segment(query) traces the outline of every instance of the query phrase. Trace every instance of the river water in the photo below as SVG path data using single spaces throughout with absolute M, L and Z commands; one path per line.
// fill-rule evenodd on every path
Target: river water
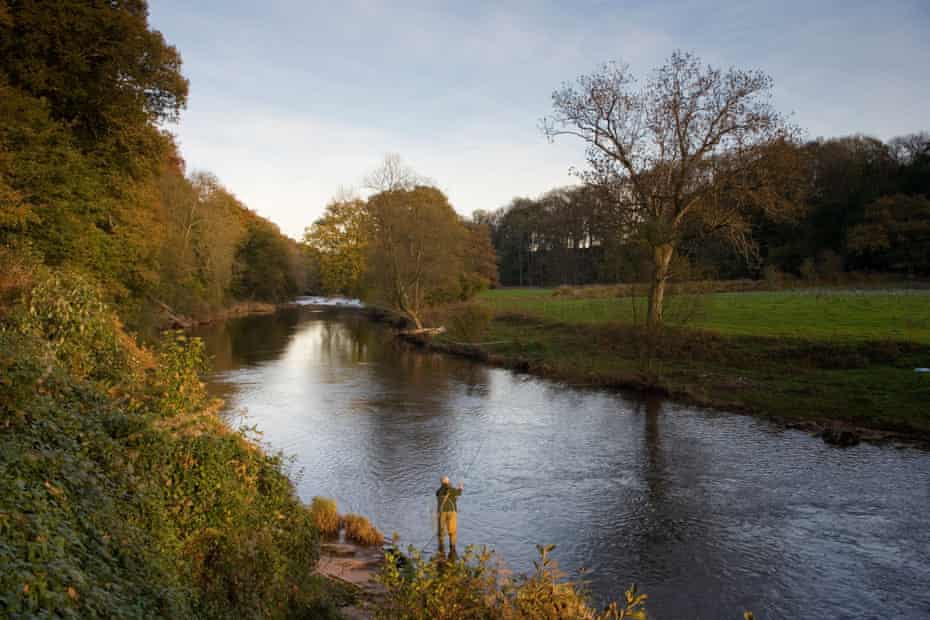
M 489 544 L 513 570 L 526 571 L 537 554 L 535 544 L 556 543 L 555 558 L 571 576 L 583 572 L 596 602 L 619 596 L 632 581 L 648 594 L 651 618 L 740 618 L 744 609 L 754 610 L 757 618 L 930 618 L 930 452 L 869 444 L 841 450 L 799 431 L 785 430 L 757 418 L 713 412 L 612 392 L 583 389 L 410 348 L 395 341 L 386 329 L 353 310 L 305 307 L 267 316 L 247 317 L 199 329 L 216 366 L 210 389 L 227 400 L 229 422 L 256 426 L 268 446 L 293 457 L 292 475 L 304 501 L 317 494 L 337 499 L 341 510 L 363 513 L 388 535 L 396 531 L 403 542 L 434 551 L 434 492 L 443 473 L 466 485 L 459 503 L 459 546 Z

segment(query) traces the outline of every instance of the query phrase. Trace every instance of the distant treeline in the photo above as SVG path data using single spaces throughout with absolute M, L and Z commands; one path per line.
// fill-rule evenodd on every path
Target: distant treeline
M 131 325 L 143 328 L 152 315 L 150 308 L 161 302 L 184 314 L 206 313 L 241 299 L 282 300 L 303 289 L 307 267 L 298 244 L 282 235 L 274 224 L 250 211 L 208 173 L 187 175 L 172 136 L 160 128 L 164 122 L 175 119 L 185 104 L 188 88 L 177 49 L 167 44 L 161 34 L 148 28 L 146 2 L 128 2 L 118 8 L 75 0 L 54 3 L 0 2 L 0 244 L 39 254 L 49 266 L 68 266 L 94 275 Z
M 732 245 L 703 234 L 684 239 L 674 272 L 676 279 L 707 278 L 750 278 L 790 276 L 829 279 L 848 271 L 889 273 L 907 276 L 929 276 L 930 268 L 930 134 L 925 132 L 896 138 L 886 143 L 864 136 L 816 140 L 800 146 L 806 167 L 806 206 L 800 219 L 779 223 L 757 215 L 753 222 L 753 235 L 759 252 L 748 258 L 735 252 Z M 597 187 L 580 186 L 555 189 L 536 199 L 516 198 L 508 205 L 493 212 L 476 211 L 474 220 L 489 226 L 499 262 L 501 284 L 508 286 L 537 286 L 646 281 L 650 267 L 643 244 L 625 233 L 610 197 Z

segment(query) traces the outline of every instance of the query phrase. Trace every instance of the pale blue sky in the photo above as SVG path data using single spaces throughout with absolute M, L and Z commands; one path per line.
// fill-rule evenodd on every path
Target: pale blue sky
M 691 50 L 713 65 L 761 68 L 774 78 L 776 104 L 812 137 L 865 133 L 884 139 L 930 127 L 930 0 L 762 2 L 753 0 L 650 2 L 479 2 L 273 1 L 241 3 L 229 0 L 150 0 L 151 24 L 181 51 L 191 86 L 189 103 L 180 124 L 173 127 L 190 170 L 209 169 L 250 207 L 279 224 L 285 233 L 298 238 L 341 186 L 353 186 L 389 152 L 397 152 L 420 173 L 434 179 L 461 213 L 497 208 L 518 195 L 535 196 L 551 188 L 573 182 L 568 167 L 583 164 L 583 146 L 566 138 L 550 145 L 537 129 L 538 120 L 549 112 L 552 90 L 609 60 L 623 60 L 644 76 L 676 49 Z

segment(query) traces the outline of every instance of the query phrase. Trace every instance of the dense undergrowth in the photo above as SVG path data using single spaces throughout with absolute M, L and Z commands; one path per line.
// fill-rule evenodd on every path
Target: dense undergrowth
M 1 286 L 3 298 L 0 309 L 0 617 L 324 617 L 331 611 L 319 578 L 310 575 L 318 556 L 318 537 L 308 509 L 298 501 L 280 456 L 268 456 L 242 433 L 229 430 L 216 416 L 217 404 L 207 397 L 198 375 L 205 361 L 201 344 L 178 333 L 166 334 L 157 345 L 145 349 L 126 333 L 91 281 L 77 274 L 21 265 L 3 270 L 20 275 Z
M 402 563 L 397 561 L 401 556 L 391 553 L 379 577 L 386 590 L 385 599 L 375 617 L 383 620 L 646 620 L 646 595 L 637 593 L 635 584 L 626 592 L 623 601 L 611 603 L 600 612 L 590 605 L 582 584 L 568 580 L 552 557 L 553 546 L 538 546 L 540 557 L 534 564 L 534 571 L 528 575 L 512 575 L 495 561 L 493 553 L 484 548 L 467 547 L 461 557 L 444 558 L 440 555 L 425 559 L 412 547 Z

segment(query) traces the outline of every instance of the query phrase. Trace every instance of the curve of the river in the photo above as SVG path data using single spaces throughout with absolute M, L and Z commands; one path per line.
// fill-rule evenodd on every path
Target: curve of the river
M 838 450 L 800 431 L 785 430 L 753 417 L 712 412 L 610 392 L 587 390 L 408 348 L 356 311 L 304 307 L 268 316 L 248 317 L 198 329 L 216 365 L 210 388 L 226 399 L 231 423 L 257 426 L 267 445 L 292 457 L 295 483 L 304 501 L 317 494 L 336 498 L 342 510 L 367 514 L 388 535 L 396 531 L 403 542 L 434 550 L 434 492 L 441 473 L 465 482 L 465 493 L 459 503 L 459 544 L 488 544 L 515 570 L 527 570 L 539 543 L 555 543 L 560 567 L 575 576 L 582 568 L 597 601 L 619 596 L 632 581 L 650 596 L 650 614 L 658 618 L 738 618 L 748 608 L 759 618 L 930 618 L 930 452 L 869 444 Z

